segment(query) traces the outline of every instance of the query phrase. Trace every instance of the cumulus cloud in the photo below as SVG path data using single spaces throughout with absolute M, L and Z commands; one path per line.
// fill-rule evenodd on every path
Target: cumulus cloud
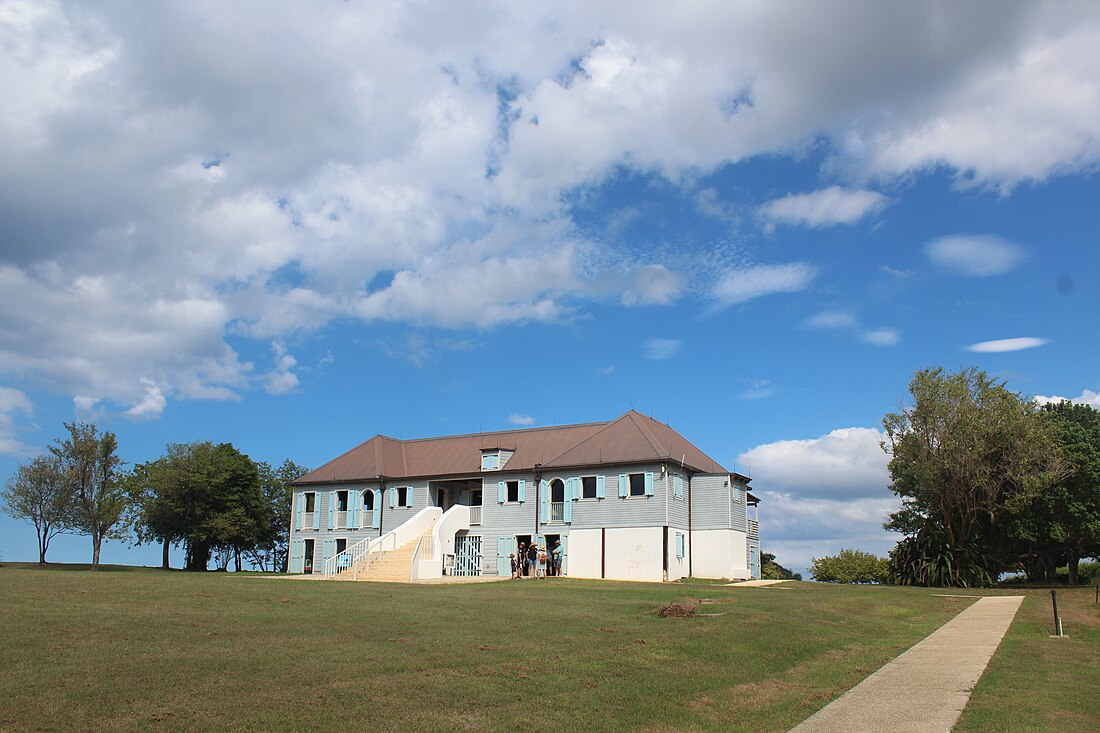
M 864 189 L 844 189 L 837 185 L 811 193 L 794 194 L 767 202 L 759 208 L 759 213 L 770 225 L 779 224 L 801 225 L 814 228 L 840 224 L 854 224 L 868 215 L 882 209 L 889 200 L 880 193 Z
M 1012 338 L 979 342 L 966 347 L 969 351 L 981 353 L 997 353 L 1017 351 L 1040 347 L 1048 343 L 1046 339 L 1031 337 Z
M 158 417 L 162 414 L 167 404 L 167 400 L 158 386 L 150 380 L 142 378 L 141 382 L 145 387 L 145 396 L 123 414 L 135 419 L 150 419 Z M 86 399 L 81 403 L 88 404 Z
M 531 416 L 525 414 L 513 413 L 508 416 L 507 421 L 513 425 L 522 426 L 530 426 L 535 423 L 535 419 Z
M 644 357 L 649 360 L 666 360 L 672 357 L 679 351 L 682 344 L 680 340 L 659 338 L 651 338 L 644 343 L 643 348 Z
M 1013 269 L 1024 260 L 1024 249 L 1016 244 L 991 235 L 953 235 L 934 240 L 925 245 L 925 254 L 935 264 L 959 274 L 977 277 L 986 277 L 1004 274 Z
M 880 445 L 884 437 L 877 429 L 853 427 L 835 430 L 816 439 L 786 440 L 760 445 L 740 455 L 737 461 L 753 479 L 754 485 L 772 491 L 831 499 L 883 496 L 890 482 L 887 466 L 888 460 Z
M 1000 189 L 1095 167 L 1100 160 L 1100 10 L 1094 4 L 981 6 L 857 3 L 836 7 L 702 3 L 679 11 L 673 23 L 661 3 L 440 6 L 429 17 L 406 3 L 309 6 L 203 2 L 82 5 L 12 0 L 0 12 L 0 99 L 18 99 L 0 117 L 0 308 L 8 316 L 0 340 L 0 375 L 154 416 L 169 399 L 235 399 L 253 385 L 292 390 L 290 370 L 261 379 L 226 341 L 226 334 L 270 342 L 351 319 L 462 328 L 569 319 L 593 297 L 629 305 L 666 304 L 703 291 L 721 306 L 809 287 L 815 271 L 807 262 L 725 269 L 715 285 L 659 256 L 632 270 L 582 233 L 567 195 L 607 181 L 624 169 L 692 190 L 699 177 L 757 155 L 799 155 L 816 145 L 830 158 L 823 176 L 840 175 L 848 184 L 774 203 L 777 219 L 816 226 L 859 220 L 884 202 L 868 186 L 942 167 L 961 185 Z M 1008 267 L 1003 250 L 998 257 L 947 256 L 948 266 L 973 272 Z M 705 215 L 732 218 L 732 210 L 705 190 L 695 198 Z M 612 239 L 633 224 L 629 212 L 607 227 Z
M 296 390 L 300 382 L 298 376 L 292 371 L 297 364 L 295 357 L 288 352 L 283 341 L 275 340 L 271 347 L 275 357 L 275 367 L 264 378 L 264 387 L 266 392 L 273 395 L 286 394 Z
M 20 390 L 8 387 L 0 387 L 0 455 L 26 456 L 34 450 L 29 446 L 23 444 L 17 437 L 19 430 L 16 424 L 14 413 L 22 413 L 28 416 L 33 413 L 33 406 L 28 397 Z
M 1085 388 L 1080 396 L 1071 398 L 1068 398 L 1055 395 L 1051 396 L 1045 396 L 1037 395 L 1032 398 L 1038 404 L 1057 404 L 1063 402 L 1069 402 L 1073 404 L 1083 405 L 1087 405 L 1100 410 L 1100 393 Z
M 775 293 L 795 292 L 807 289 L 816 275 L 816 269 L 808 263 L 799 262 L 781 265 L 760 265 L 731 270 L 722 275 L 711 291 L 720 308 Z

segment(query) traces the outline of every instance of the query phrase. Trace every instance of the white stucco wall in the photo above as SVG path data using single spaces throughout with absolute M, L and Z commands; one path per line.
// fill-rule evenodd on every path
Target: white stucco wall
M 663 529 L 659 527 L 644 528 L 607 528 L 605 539 L 601 539 L 601 529 L 573 530 L 569 533 L 568 572 L 569 577 L 588 578 L 601 578 L 601 563 L 605 578 L 610 579 L 661 582 L 663 578 L 663 564 L 661 554 Z
M 692 568 L 694 577 L 741 579 L 750 577 L 751 573 L 747 566 L 746 533 L 729 530 L 702 530 L 692 532 L 693 559 Z

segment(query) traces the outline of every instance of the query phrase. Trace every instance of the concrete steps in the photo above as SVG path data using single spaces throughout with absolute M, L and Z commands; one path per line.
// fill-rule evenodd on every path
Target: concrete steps
M 417 545 L 421 538 L 417 538 L 394 550 L 388 550 L 379 555 L 373 557 L 369 568 L 365 573 L 360 566 L 357 581 L 388 582 L 409 582 L 411 578 L 411 564 Z M 350 569 L 338 575 L 337 579 L 352 580 L 355 575 L 354 569 Z M 435 524 L 423 534 L 430 539 Z

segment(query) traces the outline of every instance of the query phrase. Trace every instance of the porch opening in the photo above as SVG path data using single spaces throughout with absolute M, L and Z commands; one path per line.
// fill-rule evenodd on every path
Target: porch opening
M 482 502 L 482 478 L 475 479 L 463 479 L 429 482 L 429 496 L 433 505 L 439 507 L 445 512 L 453 506 L 471 506 L 470 525 L 480 525 L 482 520 L 481 514 Z
M 303 574 L 313 574 L 313 560 L 315 549 L 315 539 L 304 539 L 304 561 Z

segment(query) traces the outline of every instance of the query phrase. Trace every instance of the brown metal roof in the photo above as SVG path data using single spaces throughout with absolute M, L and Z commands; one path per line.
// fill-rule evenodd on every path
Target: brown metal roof
M 532 470 L 538 463 L 549 468 L 662 461 L 685 465 L 701 473 L 727 473 L 725 469 L 668 426 L 631 410 L 614 421 L 411 440 L 400 440 L 378 435 L 298 479 L 297 484 L 375 480 L 380 477 L 402 478 L 481 473 L 481 453 L 483 449 L 514 450 L 504 469 L 509 470 Z

